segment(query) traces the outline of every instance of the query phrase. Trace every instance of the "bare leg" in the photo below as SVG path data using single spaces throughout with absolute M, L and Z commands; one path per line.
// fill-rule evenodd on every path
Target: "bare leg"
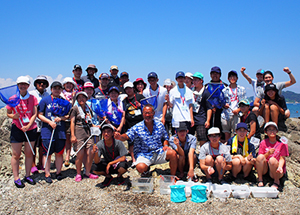
M 270 177 L 274 179 L 274 183 L 279 184 L 280 184 L 280 178 L 285 174 L 283 173 L 277 173 L 276 171 L 278 167 L 279 163 L 276 158 L 272 157 L 268 162 L 268 163 L 270 170 Z
M 240 159 L 238 158 L 234 158 L 232 161 L 232 173 L 233 177 L 234 177 L 236 178 L 238 174 L 242 169 L 242 165 Z
M 205 165 L 208 166 L 212 167 L 213 169 L 214 165 L 214 160 L 212 156 L 211 155 L 207 155 L 205 159 Z M 211 175 L 209 174 L 207 170 L 204 170 L 205 174 L 207 179 L 211 179 Z
M 147 172 L 149 168 L 145 163 L 140 163 L 138 164 L 137 164 L 136 168 L 139 173 Z
M 24 143 L 11 143 L 12 149 L 12 153 L 11 164 L 14 177 L 14 181 L 15 180 L 19 179 L 19 161 L 21 154 L 22 144 Z
M 271 105 L 270 107 L 271 117 L 272 121 L 276 123 L 277 125 L 278 123 L 279 110 L 278 107 L 275 105 Z
M 167 150 L 166 156 L 166 160 L 169 160 L 169 163 L 171 175 L 176 175 L 177 168 L 178 164 L 177 158 L 176 151 L 172 150 Z
M 129 148 L 129 152 L 131 156 L 133 164 L 135 161 L 136 161 L 134 157 L 133 146 L 134 145 L 130 145 Z
M 69 162 L 70 158 L 71 149 L 70 134 L 66 134 L 65 148 L 66 152 L 66 156 L 65 160 Z
M 266 104 L 265 107 L 265 111 L 264 115 L 265 123 L 269 122 L 270 120 L 270 106 Z
M 253 166 L 250 161 L 249 162 L 246 158 L 245 160 L 246 162 L 243 166 L 243 168 L 244 178 L 248 176 L 250 173 L 253 167 Z
M 49 154 L 46 165 L 45 170 L 45 177 L 51 176 L 50 175 L 50 171 L 51 159 L 51 155 Z M 43 155 L 43 167 L 46 161 L 46 155 Z
M 85 168 L 86 166 L 86 173 L 85 173 L 88 177 L 90 174 L 90 172 L 94 156 L 94 154 L 92 150 L 93 147 L 89 147 L 91 148 L 85 149 L 85 152 L 87 157 L 86 164 Z
M 118 177 L 121 177 L 127 170 L 122 167 L 121 166 L 118 170 Z
M 226 164 L 226 161 L 225 161 L 223 156 L 217 156 L 216 161 L 215 159 L 215 164 L 218 174 L 218 179 L 220 180 L 222 179 L 225 172 L 224 168 Z
M 58 174 L 62 171 L 61 170 L 63 163 L 63 155 L 61 154 L 55 153 L 55 162 L 56 170 L 57 170 L 56 174 Z
M 25 152 L 24 150 L 25 156 L 25 165 L 26 177 L 30 176 L 31 168 L 33 164 L 33 154 L 29 145 L 30 143 L 32 147 L 33 145 L 34 147 L 34 141 L 33 141 L 29 143 L 27 141 L 25 144 Z
M 263 175 L 267 173 L 268 169 L 268 167 L 265 156 L 262 154 L 261 154 L 257 157 L 256 162 L 256 166 L 258 177 L 259 182 L 262 182 L 263 180 Z
M 81 149 L 77 154 L 75 162 L 76 169 L 77 175 L 81 175 L 81 170 L 83 161 L 84 153 L 84 149 Z
M 185 156 L 183 156 L 177 155 L 178 159 L 178 169 L 180 173 L 178 176 L 180 178 L 182 178 L 184 175 L 185 158 Z

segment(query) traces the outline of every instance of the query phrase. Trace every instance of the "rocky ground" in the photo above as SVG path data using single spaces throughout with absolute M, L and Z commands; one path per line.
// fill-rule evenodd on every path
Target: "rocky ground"
M 0 109 L 0 191 L 1 195 L 0 208 L 1 214 L 36 214 L 40 213 L 49 214 L 152 214 L 206 214 L 210 213 L 239 214 L 298 214 L 300 206 L 300 145 L 300 119 L 291 119 L 287 120 L 288 129 L 287 133 L 279 133 L 289 138 L 289 148 L 290 156 L 287 160 L 288 179 L 285 183 L 284 189 L 276 199 L 269 199 L 265 198 L 261 199 L 251 197 L 244 200 L 229 198 L 225 200 L 221 200 L 210 197 L 206 203 L 193 203 L 189 197 L 184 203 L 171 203 L 169 195 L 160 195 L 158 182 L 160 174 L 169 175 L 168 165 L 158 165 L 150 167 L 154 178 L 154 192 L 151 194 L 141 194 L 135 193 L 125 185 L 121 186 L 112 185 L 104 189 L 97 188 L 97 185 L 103 181 L 105 177 L 101 177 L 97 180 L 85 179 L 78 183 L 74 179 L 76 172 L 73 163 L 67 168 L 63 167 L 63 172 L 64 179 L 60 181 L 54 179 L 52 184 L 47 184 L 44 180 L 44 175 L 42 171 L 34 176 L 37 183 L 34 187 L 26 183 L 25 189 L 18 189 L 14 186 L 10 163 L 11 153 L 9 141 L 10 126 L 10 122 L 5 116 L 5 110 Z M 128 181 L 139 176 L 136 170 L 130 168 L 128 172 L 125 176 L 128 177 Z M 24 158 L 21 158 L 20 171 L 20 175 L 24 177 Z M 203 175 L 197 166 L 196 171 L 197 175 L 202 179 Z

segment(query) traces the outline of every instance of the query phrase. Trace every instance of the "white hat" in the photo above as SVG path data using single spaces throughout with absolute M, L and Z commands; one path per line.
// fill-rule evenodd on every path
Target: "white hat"
M 87 99 L 88 97 L 88 96 L 86 92 L 82 91 L 81 91 L 77 93 L 75 97 L 76 101 L 78 99 L 76 98 L 80 95 L 84 95 Z
M 26 76 L 21 76 L 19 77 L 18 77 L 16 82 L 18 83 L 16 84 L 22 83 L 26 83 L 26 84 L 30 85 L 30 79 Z
M 188 71 L 185 75 L 185 77 L 189 77 L 189 78 L 193 79 L 193 74 L 189 72 Z
M 127 82 L 124 84 L 124 88 L 125 90 L 128 86 L 129 87 L 133 88 L 134 86 L 132 82 Z
M 267 127 L 272 126 L 276 127 L 276 128 L 278 132 L 278 127 L 276 123 L 271 121 L 269 122 L 267 122 L 264 127 L 264 131 L 265 129 L 266 131 Z
M 208 135 L 215 134 L 220 134 L 220 129 L 217 127 L 213 127 L 208 130 Z
M 105 128 L 109 128 L 113 130 L 114 132 L 114 128 L 113 125 L 109 124 L 104 124 L 101 128 L 101 130 L 104 130 Z
M 62 85 L 63 84 L 64 85 L 69 82 L 70 83 L 72 83 L 76 89 L 77 87 L 77 85 L 71 77 L 68 77 L 64 78 Z
M 164 84 L 166 86 L 171 86 L 172 84 L 171 79 L 165 79 Z

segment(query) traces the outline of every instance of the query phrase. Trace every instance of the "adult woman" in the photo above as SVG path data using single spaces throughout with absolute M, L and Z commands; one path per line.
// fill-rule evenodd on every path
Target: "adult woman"
M 72 108 L 70 119 L 71 121 L 70 129 L 71 127 L 71 141 L 73 144 L 74 151 L 77 151 L 84 143 L 88 139 L 91 134 L 90 131 L 90 127 L 93 126 L 91 118 L 93 114 L 89 107 L 86 103 L 88 98 L 87 92 L 78 92 L 76 95 L 77 105 Z M 94 142 L 91 138 L 85 145 L 77 154 L 76 160 L 75 162 L 77 174 L 74 181 L 78 182 L 82 180 L 81 171 L 83 160 L 85 161 L 85 172 L 84 177 L 93 179 L 97 179 L 99 177 L 90 173 L 92 162 L 94 155 L 92 148 Z
M 278 129 L 276 123 L 272 122 L 267 122 L 264 128 L 266 135 L 267 133 L 267 138 L 261 141 L 258 154 L 259 154 L 256 160 L 256 166 L 258 177 L 258 186 L 260 187 L 264 186 L 263 179 L 263 175 L 269 173 L 270 177 L 274 179 L 274 182 L 272 186 L 278 189 L 280 185 L 280 178 L 282 178 L 286 172 L 286 162 L 285 157 L 289 155 L 288 148 L 287 144 L 281 143 L 283 142 L 278 141 L 277 135 Z
M 143 90 L 145 89 L 147 85 L 142 78 L 137 78 L 133 83 L 134 87 L 134 91 L 135 90 L 137 94 L 143 94 Z
M 31 151 L 29 144 L 33 147 L 36 139 L 37 126 L 35 121 L 37 114 L 37 108 L 38 102 L 36 98 L 28 93 L 27 89 L 29 88 L 30 82 L 29 78 L 25 76 L 21 76 L 17 78 L 17 83 L 20 93 L 20 103 L 14 108 L 7 105 L 7 116 L 13 120 L 12 124 L 10 140 L 12 149 L 12 154 L 11 163 L 13 172 L 14 180 L 16 187 L 21 188 L 25 187 L 23 181 L 24 181 L 34 186 L 35 182 L 30 176 L 30 173 L 32 165 L 33 159 L 33 154 Z M 25 142 L 25 168 L 26 174 L 22 182 L 20 179 L 19 176 L 19 161 L 22 149 L 23 142 Z M 27 142 L 24 132 L 26 132 L 30 141 L 30 143 Z

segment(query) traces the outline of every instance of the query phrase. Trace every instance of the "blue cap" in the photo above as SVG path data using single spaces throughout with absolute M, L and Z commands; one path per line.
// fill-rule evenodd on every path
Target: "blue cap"
M 240 106 L 240 104 L 244 104 L 248 106 L 250 106 L 250 103 L 248 99 L 244 99 L 240 101 L 239 104 Z
M 264 70 L 262 69 L 258 69 L 260 70 L 257 70 L 256 74 L 264 74 Z
M 129 77 L 129 74 L 128 73 L 124 71 L 124 73 L 123 71 L 120 75 L 120 77 L 125 76 Z
M 236 130 L 241 129 L 239 128 L 243 128 L 247 130 L 248 132 L 248 127 L 246 123 L 242 122 L 240 124 L 239 122 L 236 126 Z
M 99 79 L 105 79 L 103 78 L 109 79 L 111 77 L 106 73 L 102 73 L 101 75 L 100 73 Z
M 175 79 L 179 78 L 180 77 L 184 77 L 185 79 L 185 75 L 184 72 L 180 71 L 176 73 L 176 78 Z
M 119 90 L 118 87 L 114 86 L 112 86 L 109 90 L 108 92 L 110 93 L 112 90 L 116 90 L 119 94 Z
M 215 66 L 211 68 L 211 73 L 214 72 L 216 72 L 221 74 L 221 69 L 217 66 Z
M 157 80 L 158 76 L 155 72 L 150 72 L 148 75 L 148 79 L 151 78 L 156 78 Z
M 202 73 L 198 72 L 197 72 L 191 77 L 200 78 L 198 79 L 203 79 L 203 77 L 204 77 Z
M 232 74 L 238 77 L 238 75 L 236 71 L 235 70 L 231 70 L 228 74 L 228 79 Z

